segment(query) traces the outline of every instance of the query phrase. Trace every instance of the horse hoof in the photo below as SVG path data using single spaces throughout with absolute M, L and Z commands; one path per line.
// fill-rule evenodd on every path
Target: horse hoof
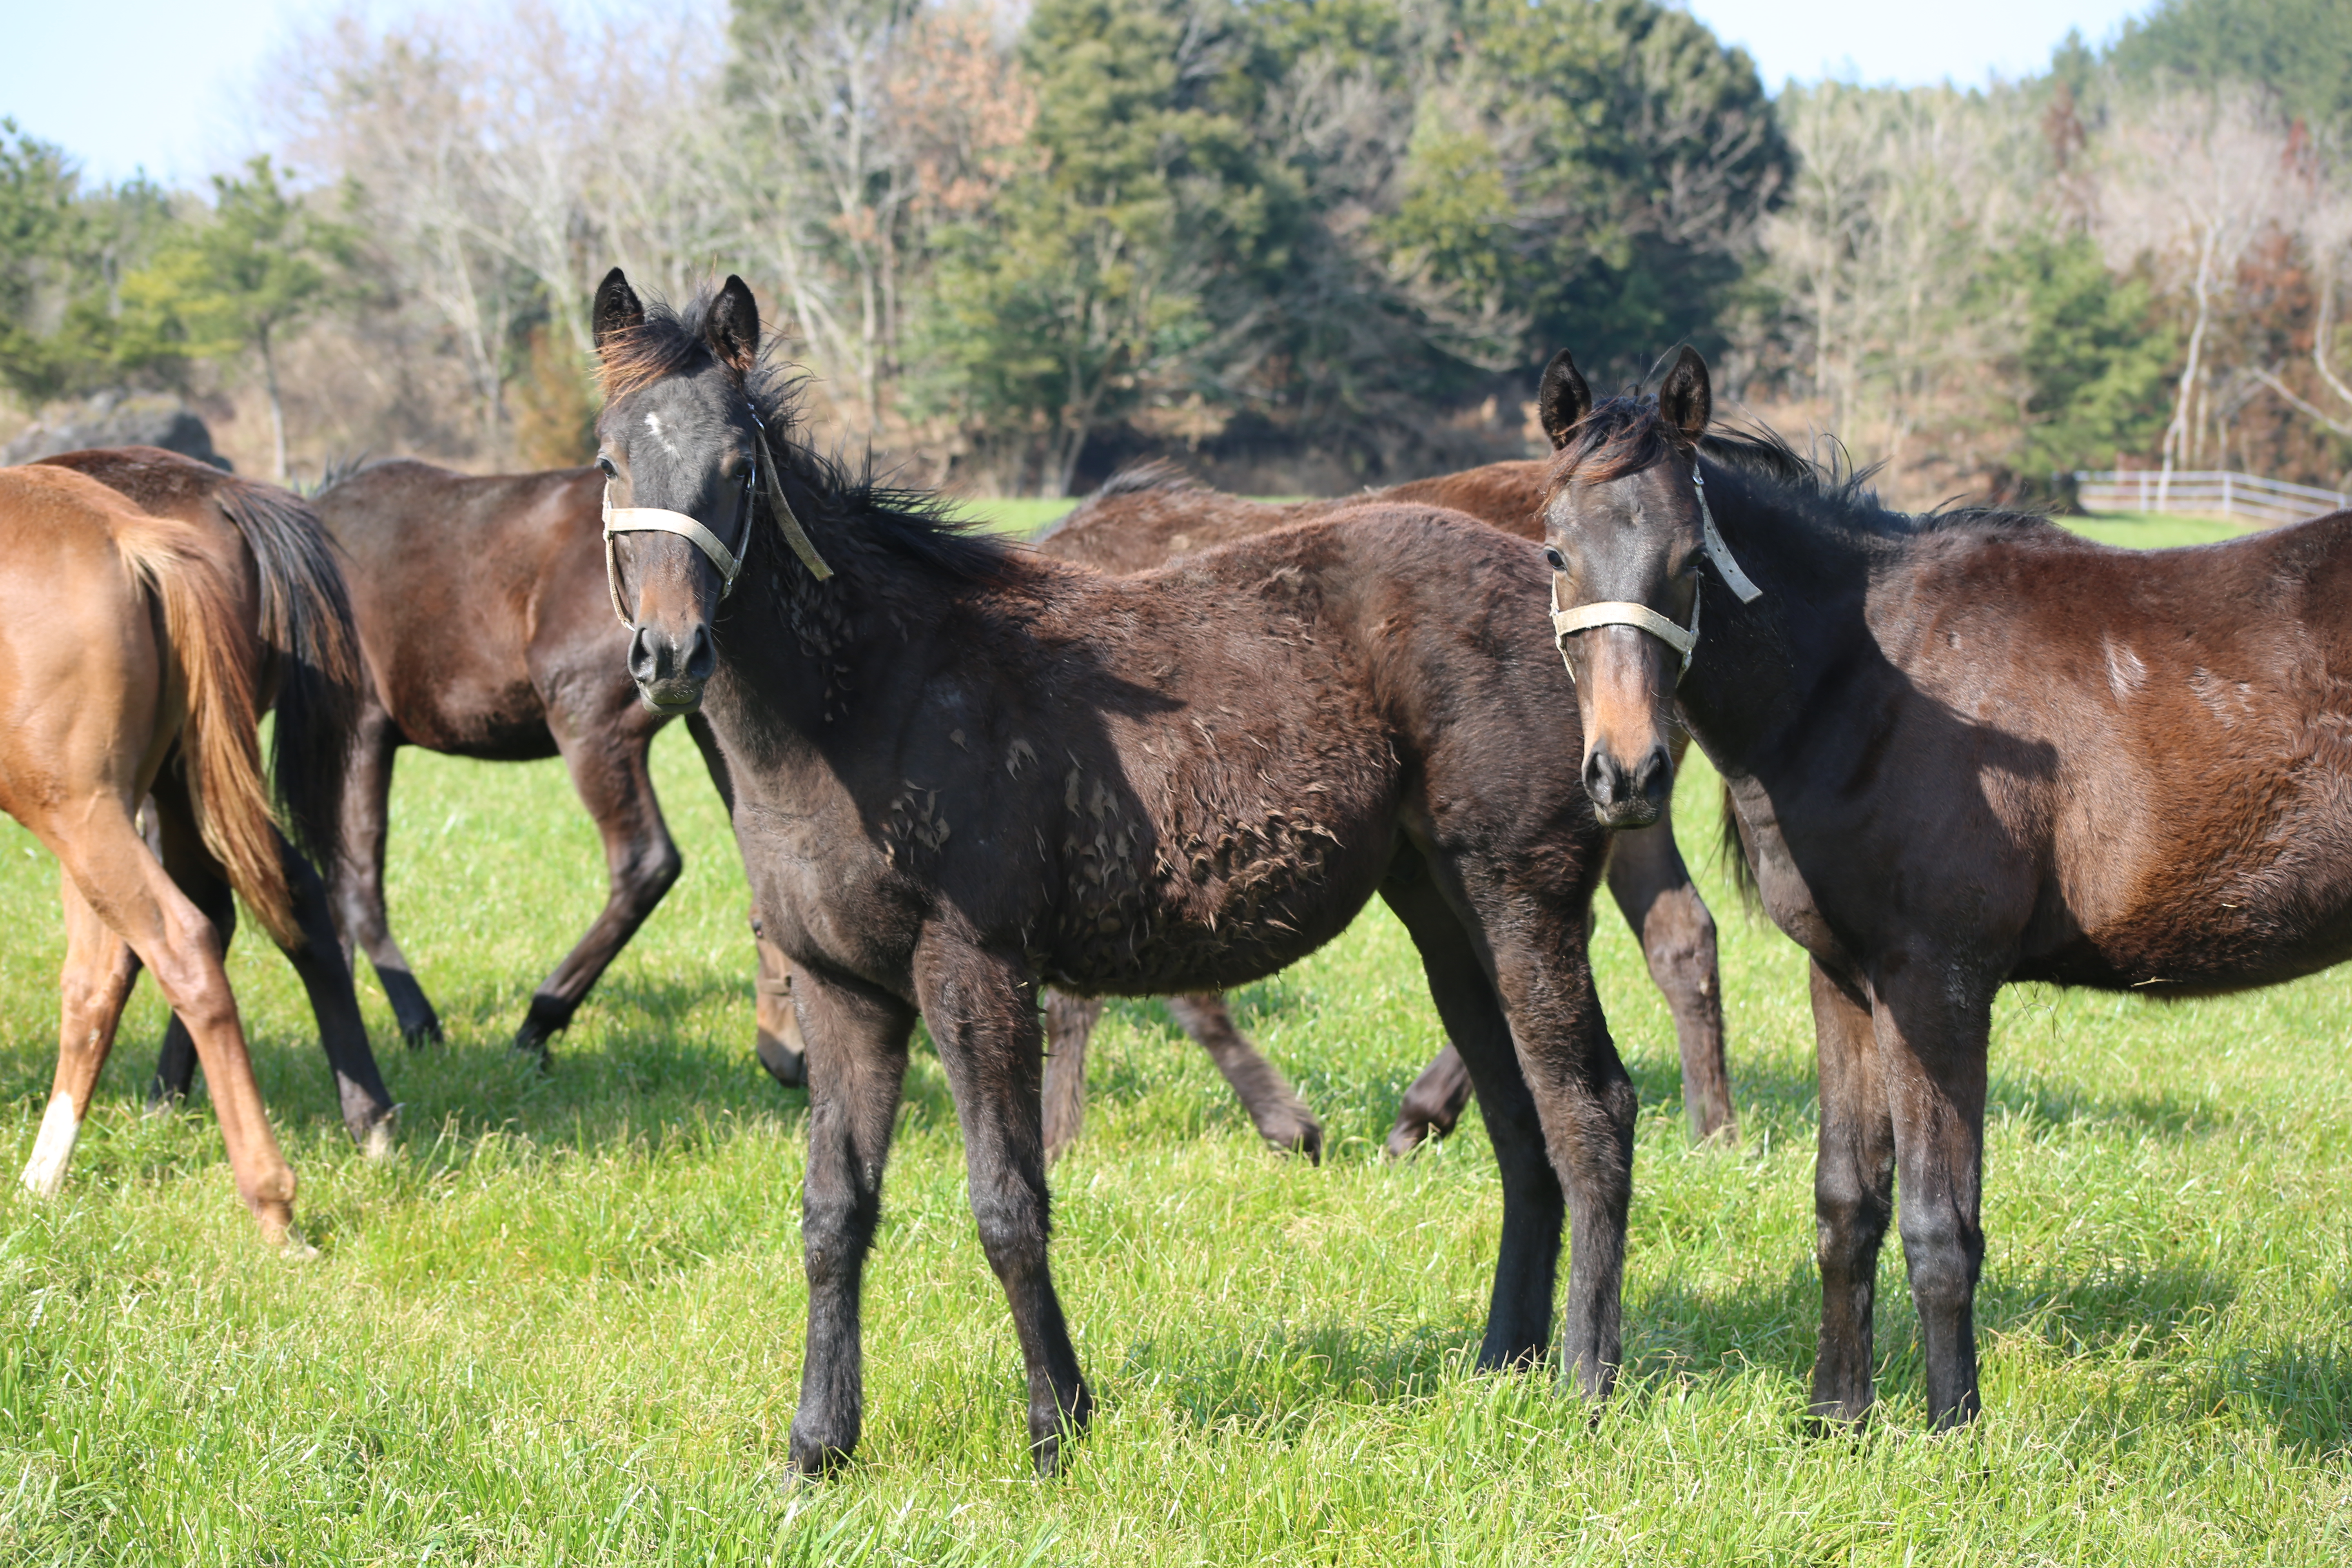
M 807 1081 L 806 1061 L 803 1054 L 793 1050 L 763 1030 L 759 1032 L 755 1044 L 755 1053 L 761 1066 L 782 1087 L 793 1089 L 805 1088 Z
M 413 1027 L 405 1026 L 402 1027 L 402 1037 L 404 1046 L 411 1050 L 420 1049 L 429 1046 L 437 1046 L 444 1043 L 444 1033 L 436 1018 Z
M 320 1256 L 320 1250 L 302 1237 L 299 1231 L 289 1226 L 275 1244 L 279 1260 L 291 1264 L 302 1264 L 318 1259 Z
M 393 1152 L 398 1107 L 395 1107 L 382 1119 L 361 1131 L 355 1139 L 362 1158 L 371 1162 L 380 1162 L 389 1159 Z
M 1261 1129 L 1261 1133 L 1267 1144 L 1279 1152 L 1304 1154 L 1312 1165 L 1319 1166 L 1324 1145 L 1324 1131 L 1319 1123 L 1310 1119 L 1303 1119 L 1285 1125 L 1276 1125 Z
M 1391 1162 L 1402 1161 L 1415 1152 L 1429 1138 L 1429 1129 L 1425 1123 L 1400 1121 L 1392 1129 L 1384 1144 L 1384 1157 Z
M 535 1057 L 541 1068 L 547 1071 L 551 1066 L 551 1051 L 550 1041 L 554 1030 L 534 1019 L 527 1019 L 514 1036 L 510 1049 Z

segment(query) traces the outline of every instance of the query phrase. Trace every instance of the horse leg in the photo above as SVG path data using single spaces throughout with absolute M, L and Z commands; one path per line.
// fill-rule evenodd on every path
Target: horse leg
M 1055 1159 L 1075 1142 L 1082 1128 L 1086 1101 L 1086 1058 L 1091 1035 L 1105 1006 L 1100 998 L 1078 997 L 1049 987 L 1045 993 L 1044 1013 L 1047 1040 L 1043 1083 L 1043 1136 L 1046 1159 Z
M 1561 1335 L 1562 1363 L 1588 1396 L 1604 1399 L 1612 1389 L 1621 1359 L 1622 1269 L 1630 1194 L 1637 1097 L 1607 1028 L 1585 954 L 1589 919 L 1556 931 L 1489 930 L 1498 992 L 1503 998 L 1522 1070 L 1540 1116 L 1551 1163 L 1567 1199 L 1570 1240 L 1568 1299 Z
M 68 874 L 60 879 L 68 948 L 62 973 L 59 1049 L 52 1092 L 31 1157 L 21 1176 L 24 1186 L 39 1196 L 51 1196 L 59 1191 L 95 1087 L 114 1040 L 117 1025 L 141 965 L 129 945 L 100 919 Z
M 306 939 L 299 948 L 282 950 L 305 987 L 337 1087 L 340 1111 L 353 1140 L 371 1159 L 389 1153 L 395 1110 L 372 1052 L 348 966 L 334 931 L 325 886 L 309 863 L 273 828 L 295 915 Z M 235 895 L 203 840 L 182 795 L 167 789 L 153 797 L 157 829 L 153 840 L 166 871 L 216 930 L 224 960 L 236 931 Z M 184 1024 L 174 1015 L 166 1033 L 148 1100 L 151 1111 L 184 1100 L 193 1084 L 193 1045 Z
M 1979 1207 L 1990 989 L 1956 1003 L 1952 974 L 1932 963 L 1915 962 L 1887 974 L 1874 988 L 1873 1021 L 1900 1177 L 1898 1219 L 1913 1300 L 1921 1319 L 1930 1419 L 1939 1430 L 1968 1422 L 1981 1409 L 1972 1309 L 1984 1247 Z
M 1654 826 L 1616 835 L 1608 871 L 1609 888 L 1628 924 L 1641 940 L 1654 983 L 1666 997 L 1675 1020 L 1681 1058 L 1686 1121 L 1692 1141 L 1738 1140 L 1736 1115 L 1728 1086 L 1715 924 L 1691 878 L 1672 833 L 1671 808 Z
M 1278 1151 L 1304 1152 L 1318 1166 L 1324 1143 L 1324 1127 L 1280 1072 L 1234 1025 L 1223 993 L 1202 993 L 1169 996 L 1165 1004 L 1181 1028 L 1207 1052 L 1244 1105 L 1264 1142 Z
M 789 1434 L 791 1467 L 803 1474 L 822 1474 L 847 1459 L 856 1445 L 862 1426 L 862 1353 L 859 1313 L 862 1270 L 879 1219 L 881 1186 L 916 1015 L 897 999 L 846 979 L 828 979 L 801 969 L 793 973 L 795 999 L 808 1047 L 809 1147 L 803 1190 L 804 1269 L 809 1291 L 807 1340 L 799 1404 Z
M 155 859 L 125 811 L 100 811 L 78 817 L 74 839 L 46 831 L 42 836 L 64 866 L 78 895 L 154 975 L 168 1003 L 187 1025 L 205 1071 L 239 1194 L 271 1244 L 283 1243 L 290 1233 L 295 1181 L 269 1127 L 254 1077 L 236 1004 L 223 969 L 213 927 Z M 92 1084 L 105 1052 L 101 1044 L 87 1071 Z M 68 1102 L 76 1127 L 87 1102 L 87 1089 L 78 1104 Z M 110 948 L 102 957 L 110 975 L 118 964 Z M 59 1115 L 58 1100 L 52 1099 L 51 1115 Z
M 1408 1088 L 1383 1150 L 1390 1159 L 1402 1159 L 1431 1137 L 1445 1137 L 1454 1130 L 1473 1092 L 1472 1079 L 1457 1049 L 1449 1042 Z
M 755 1056 L 766 1071 L 784 1088 L 803 1088 L 807 1081 L 804 1044 L 801 1036 L 793 997 L 789 963 L 781 951 L 767 942 L 755 904 L 749 918 L 755 944 Z M 730 769 L 706 715 L 698 710 L 687 716 L 686 725 L 732 824 L 733 800 Z
M 387 715 L 370 697 L 356 725 L 341 806 L 341 853 L 328 871 L 330 895 L 343 940 L 365 954 L 377 974 L 405 1043 L 412 1048 L 444 1038 L 438 1015 L 415 977 L 412 965 L 390 932 L 383 884 L 389 794 L 400 736 Z
M 1025 1364 L 1033 1458 L 1041 1476 L 1057 1472 L 1064 1438 L 1082 1432 L 1093 1409 L 1050 1274 L 1047 1252 L 1049 1213 L 1040 1106 L 1041 1036 L 1032 982 L 1013 964 L 970 946 L 945 944 L 918 954 L 917 994 L 952 1088 L 967 1152 L 968 1191 L 982 1247 L 1008 1300 Z
M 336 1086 L 340 1111 L 348 1131 L 368 1158 L 382 1158 L 390 1154 L 397 1110 L 382 1079 L 355 994 L 352 972 L 336 935 L 325 884 L 310 863 L 278 833 L 278 846 L 303 942 L 293 949 L 282 949 L 305 989 Z
M 547 1060 L 549 1037 L 568 1026 L 582 1000 L 683 871 L 683 858 L 668 834 L 653 789 L 647 764 L 651 731 L 624 725 L 565 722 L 550 715 L 577 793 L 596 824 L 605 847 L 609 879 L 608 902 L 582 940 L 536 991 L 512 1046 Z
M 807 1081 L 805 1050 L 795 1007 L 789 963 L 780 950 L 767 941 L 755 912 L 751 921 L 755 942 L 755 1053 L 762 1067 L 781 1084 L 788 1088 L 804 1088 Z
M 1816 1027 L 1821 1112 L 1816 1174 L 1817 1257 L 1822 1285 L 1822 1311 L 1810 1410 L 1816 1421 L 1860 1423 L 1874 1401 L 1874 1324 L 1875 1277 L 1880 1248 L 1892 1210 L 1895 1157 L 1894 1135 L 1867 998 L 1843 984 L 1815 962 L 1811 970 L 1811 994 Z
M 1546 1154 L 1541 1121 L 1514 1052 L 1509 1024 L 1467 931 L 1427 876 L 1402 882 L 1393 878 L 1381 888 L 1382 896 L 1405 926 L 1423 961 L 1432 998 L 1467 1076 L 1475 1082 L 1478 1102 L 1500 1170 L 1503 1205 L 1502 1230 L 1488 1322 L 1476 1363 L 1481 1370 L 1535 1364 L 1548 1352 L 1564 1212 L 1562 1187 Z

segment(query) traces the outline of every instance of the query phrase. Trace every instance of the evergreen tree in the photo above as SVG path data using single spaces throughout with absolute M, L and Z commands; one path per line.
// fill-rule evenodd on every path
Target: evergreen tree
M 192 226 L 164 246 L 152 265 L 126 278 L 122 289 L 130 322 L 126 352 L 152 362 L 178 356 L 230 363 L 252 353 L 261 367 L 271 418 L 276 478 L 287 477 L 287 444 L 278 355 L 289 333 L 327 302 L 335 269 L 349 253 L 352 237 L 340 226 L 320 219 L 284 189 L 270 159 L 265 154 L 249 161 L 245 177 L 215 176 L 215 207 L 210 221 Z

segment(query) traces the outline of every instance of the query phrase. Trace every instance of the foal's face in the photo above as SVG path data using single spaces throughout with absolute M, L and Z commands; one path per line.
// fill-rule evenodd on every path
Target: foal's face
M 1590 480 L 1574 473 L 1549 496 L 1543 513 L 1559 608 L 1566 610 L 1603 604 L 1643 606 L 1682 629 L 1692 625 L 1704 547 L 1700 506 L 1693 480 L 1693 441 L 1708 419 L 1704 364 L 1686 348 L 1660 394 L 1660 414 L 1667 427 L 1663 456 L 1636 470 Z M 1568 634 L 1564 651 L 1575 686 L 1585 747 L 1580 775 L 1601 822 L 1614 829 L 1638 828 L 1656 823 L 1671 800 L 1675 774 L 1670 749 L 1675 690 L 1685 666 L 1681 652 L 1661 637 L 1638 626 L 1607 623 Z M 1577 427 L 1593 410 L 1589 392 L 1564 351 L 1548 370 L 1538 406 L 1558 448 L 1591 434 Z M 1689 368 L 1698 374 L 1695 406 Z
M 755 473 L 758 435 L 742 384 L 757 351 L 757 309 L 740 279 L 730 277 L 706 318 L 704 349 L 673 372 L 611 398 L 597 423 L 598 456 L 612 508 L 656 509 L 690 517 L 740 558 L 752 547 L 750 481 Z M 614 532 L 608 543 L 615 598 L 631 628 L 626 662 L 645 702 L 658 712 L 676 714 L 697 710 L 717 658 L 712 629 L 725 584 L 718 565 L 692 539 L 669 531 Z M 643 310 L 617 268 L 600 289 L 596 301 L 596 337 L 606 361 L 627 350 L 625 334 L 643 326 Z

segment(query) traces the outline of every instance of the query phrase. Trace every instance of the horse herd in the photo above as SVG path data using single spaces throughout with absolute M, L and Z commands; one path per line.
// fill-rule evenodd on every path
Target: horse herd
M 863 1421 L 859 1297 L 914 1023 L 925 1019 L 957 1104 L 979 1237 L 1009 1301 L 1026 1372 L 1033 1459 L 1051 1472 L 1092 1409 L 1048 1267 L 1047 1159 L 1079 1130 L 1086 1040 L 1106 995 L 1165 994 L 1274 1145 L 1320 1156 L 1320 1123 L 1234 1025 L 1220 994 L 1313 952 L 1378 894 L 1411 933 L 1450 1044 L 1406 1094 L 1390 1152 L 1450 1128 L 1475 1091 L 1502 1173 L 1502 1234 L 1480 1368 L 1557 1363 L 1591 1398 L 1614 1382 L 1635 1105 L 1586 962 L 1593 892 L 1605 879 L 1673 1007 L 1693 1136 L 1734 1137 L 1712 927 L 1666 820 L 1675 772 L 1694 741 L 1721 773 L 1743 875 L 1811 961 L 1822 1102 L 1816 1193 L 1823 1305 L 1811 1415 L 1858 1423 L 1872 1405 L 1874 1265 L 1890 1218 L 1899 1222 L 1938 1426 L 1973 1415 L 1982 1132 L 1991 997 L 2012 978 L 2187 994 L 2275 983 L 2352 955 L 2351 514 L 2199 550 L 2134 553 L 2084 542 L 2032 516 L 1967 510 L 1906 517 L 1766 436 L 1714 430 L 1706 366 L 1685 348 L 1654 395 L 1596 400 L 1565 353 L 1545 372 L 1537 405 L 1554 454 L 1340 500 L 1277 507 L 1216 494 L 1162 468 L 1124 474 L 1028 546 L 969 530 L 937 499 L 882 488 L 810 448 L 740 279 L 679 310 L 641 300 L 615 268 L 593 305 L 604 399 L 596 468 L 478 479 L 390 461 L 331 482 L 311 504 L 152 448 L 86 452 L 0 472 L 0 801 L 60 859 L 68 937 L 57 1081 L 24 1181 L 57 1189 L 138 969 L 152 969 L 173 1012 L 152 1092 L 183 1095 L 202 1059 L 239 1193 L 273 1241 L 292 1237 L 294 1181 L 267 1123 L 220 960 L 241 895 L 306 984 L 352 1136 L 386 1150 L 394 1110 L 367 1046 L 343 942 L 368 955 L 411 1043 L 438 1037 L 438 1018 L 387 926 L 382 882 L 388 785 L 401 744 L 499 761 L 562 755 L 607 850 L 607 906 L 532 997 L 515 1044 L 542 1053 L 680 870 L 646 772 L 653 733 L 683 716 L 729 810 L 752 892 L 761 1062 L 810 1094 L 803 1230 L 810 1306 L 791 1464 L 817 1473 L 851 1455 Z M 257 717 L 274 703 L 273 806 L 259 766 Z

